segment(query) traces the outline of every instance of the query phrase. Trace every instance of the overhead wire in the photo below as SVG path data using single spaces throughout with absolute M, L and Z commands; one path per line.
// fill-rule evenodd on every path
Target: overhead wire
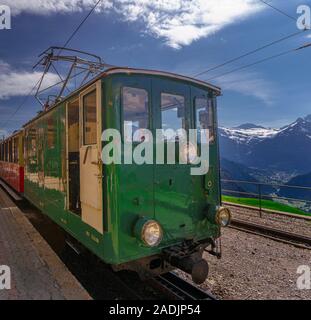
M 198 77 L 202 75 L 218 69 L 222 67 L 232 63 L 240 60 L 246 57 L 254 54 L 258 52 L 274 45 L 282 42 L 289 39 L 297 36 L 301 34 L 307 30 L 303 30 L 303 31 L 296 32 L 283 37 L 279 39 L 273 41 L 260 47 L 250 51 L 246 53 L 226 61 L 225 62 L 210 68 L 194 75 L 192 76 L 194 77 Z
M 298 19 L 290 15 L 284 11 L 271 4 L 264 0 L 257 0 L 264 4 L 268 6 L 278 12 L 284 16 L 288 17 L 290 19 L 295 21 L 296 22 L 297 20 Z
M 71 41 L 81 28 L 102 1 L 103 0 L 98 0 L 88 13 L 81 22 L 74 30 L 65 43 L 63 47 L 65 48 Z M 8 124 L 17 113 L 17 112 L 21 110 L 21 109 L 25 104 L 33 93 L 41 81 L 42 76 L 40 79 L 25 97 L 22 102 L 16 109 L 9 118 L 10 119 L 5 120 L 3 127 L 2 125 L 2 130 L 4 130 L 7 126 Z M 61 50 L 59 53 L 60 54 Z
M 275 59 L 282 56 L 305 49 L 311 47 L 311 43 L 307 43 L 309 44 L 306 44 L 297 48 L 288 50 L 272 56 L 256 61 L 250 64 L 245 65 L 232 70 L 215 76 L 208 79 L 205 81 L 210 81 L 216 79 L 217 79 L 226 75 L 231 74 L 244 69 L 263 63 L 270 60 Z
M 240 60 L 246 57 L 256 53 L 267 48 L 280 43 L 287 40 L 297 36 L 309 30 L 308 29 L 307 26 L 305 29 L 298 32 L 293 33 L 271 42 L 258 48 L 257 48 L 239 56 L 228 60 L 223 63 L 220 64 L 203 71 L 192 76 L 194 77 L 198 77 L 218 69 L 232 63 Z M 279 13 L 296 22 L 297 20 L 296 18 L 290 15 L 283 10 L 280 9 L 264 0 L 257 0 L 273 9 Z

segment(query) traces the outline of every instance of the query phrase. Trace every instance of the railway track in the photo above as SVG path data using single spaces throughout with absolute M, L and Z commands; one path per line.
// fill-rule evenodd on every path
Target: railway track
M 237 219 L 233 219 L 230 227 L 234 229 L 247 232 L 253 234 L 259 235 L 277 241 L 293 245 L 302 248 L 307 249 L 311 249 L 311 237 L 306 236 L 289 232 L 274 228 L 251 222 L 249 222 Z
M 188 282 L 184 280 L 175 274 L 170 272 L 156 278 L 149 281 L 149 283 L 152 287 L 161 292 L 170 299 L 175 300 L 183 300 L 187 301 L 202 300 L 218 300 L 212 294 L 207 291 L 204 291 Z

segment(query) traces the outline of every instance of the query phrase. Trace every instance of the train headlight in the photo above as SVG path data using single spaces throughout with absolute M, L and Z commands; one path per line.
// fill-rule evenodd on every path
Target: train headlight
M 143 219 L 139 219 L 135 226 L 135 233 L 136 237 L 140 240 L 146 245 L 150 247 L 154 247 L 159 245 L 161 242 L 163 238 L 163 231 L 161 226 L 157 221 L 153 220 L 148 220 L 144 218 Z
M 223 227 L 227 227 L 230 225 L 231 221 L 231 212 L 228 208 L 224 207 L 219 207 L 216 213 L 216 222 L 219 226 Z

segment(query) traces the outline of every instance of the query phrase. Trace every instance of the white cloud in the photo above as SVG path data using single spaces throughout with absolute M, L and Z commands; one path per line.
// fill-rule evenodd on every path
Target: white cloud
M 57 13 L 61 12 L 66 13 L 82 11 L 82 10 L 90 8 L 95 4 L 95 0 L 14 0 L 16 1 L 8 0 L 1 0 L 1 4 L 8 5 L 11 9 L 13 16 L 24 12 L 43 15 Z M 107 2 L 106 0 L 102 2 Z
M 261 75 L 255 72 L 243 72 L 221 77 L 221 80 L 216 81 L 221 87 L 224 91 L 228 90 L 236 92 L 246 96 L 252 96 L 262 101 L 267 105 L 272 105 L 274 102 L 277 95 L 277 89 L 274 83 L 262 78 Z
M 31 90 L 41 77 L 42 73 L 40 72 L 28 72 L 22 71 L 20 72 L 12 69 L 10 65 L 0 60 L 0 84 L 1 82 L 0 91 L 0 100 L 7 99 L 14 96 L 23 96 L 28 95 Z M 57 75 L 49 73 L 43 83 L 43 88 L 51 85 L 59 81 L 59 79 Z
M 211 35 L 229 25 L 244 19 L 266 8 L 259 1 L 255 0 L 150 0 L 103 0 L 100 6 L 98 7 L 97 12 L 109 12 L 113 11 L 117 12 L 123 21 L 133 22 L 142 21 L 145 25 L 145 32 L 162 39 L 170 46 L 177 49 L 190 44 L 194 41 Z M 13 14 L 18 14 L 22 12 L 27 12 L 37 14 L 66 13 L 72 13 L 90 9 L 95 4 L 97 0 L 14 0 L 1 0 L 2 4 L 6 4 L 11 7 Z

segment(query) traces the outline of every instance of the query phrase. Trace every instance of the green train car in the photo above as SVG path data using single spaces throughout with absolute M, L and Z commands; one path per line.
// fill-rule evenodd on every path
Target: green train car
M 222 228 L 230 223 L 230 211 L 221 206 L 219 157 L 217 133 L 216 99 L 221 93 L 219 88 L 198 80 L 164 72 L 122 68 L 111 68 L 57 104 L 41 113 L 23 127 L 24 145 L 24 197 L 46 214 L 69 234 L 116 270 L 134 270 L 144 277 L 154 276 L 178 268 L 190 274 L 196 283 L 204 282 L 208 273 L 208 264 L 202 257 L 205 251 L 220 257 L 218 242 Z M 110 141 L 103 141 L 102 132 L 107 129 L 115 129 L 121 132 L 121 145 L 126 141 L 124 123 L 132 126 L 133 130 L 148 129 L 155 134 L 157 129 L 171 128 L 183 130 L 209 128 L 209 171 L 204 175 L 190 175 L 191 164 L 157 164 L 156 160 L 151 164 L 102 164 L 102 150 Z

